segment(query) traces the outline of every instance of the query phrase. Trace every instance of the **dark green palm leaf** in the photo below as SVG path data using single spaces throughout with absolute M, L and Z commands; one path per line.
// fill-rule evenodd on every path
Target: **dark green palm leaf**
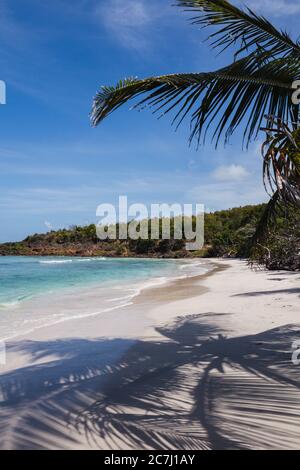
M 258 243 L 266 239 L 268 235 L 268 231 L 271 226 L 276 222 L 276 216 L 282 215 L 283 208 L 280 202 L 280 194 L 277 190 L 270 199 L 267 205 L 258 224 L 251 244 L 254 246 Z
M 184 7 L 191 11 L 200 13 L 192 19 L 192 23 L 204 26 L 217 26 L 222 27 L 216 32 L 209 37 L 213 40 L 213 46 L 226 49 L 239 43 L 239 47 L 236 54 L 239 54 L 253 47 L 257 48 L 259 46 L 268 51 L 270 56 L 274 56 L 283 54 L 287 55 L 291 53 L 299 57 L 300 55 L 300 44 L 293 41 L 291 37 L 284 31 L 280 31 L 273 26 L 268 20 L 261 16 L 259 16 L 249 9 L 246 11 L 241 10 L 225 0 L 177 0 L 177 4 L 181 7 Z
M 116 87 L 102 87 L 101 91 L 95 96 L 92 114 L 92 123 L 96 126 L 113 111 L 130 100 L 143 94 L 147 95 L 136 105 L 142 107 L 148 105 L 155 112 L 167 113 L 178 107 L 173 121 L 179 125 L 186 116 L 190 115 L 192 125 L 191 139 L 195 137 L 199 142 L 203 130 L 214 124 L 215 130 L 214 136 L 219 139 L 224 131 L 227 137 L 246 119 L 245 135 L 249 140 L 259 129 L 265 114 L 276 115 L 288 120 L 294 119 L 298 108 L 291 106 L 290 97 L 292 90 L 291 86 L 298 74 L 300 66 L 300 60 L 290 61 L 283 59 L 279 59 L 269 62 L 257 61 L 256 56 L 252 55 L 214 72 L 166 75 L 139 80 L 134 78 L 128 79 L 118 83 Z

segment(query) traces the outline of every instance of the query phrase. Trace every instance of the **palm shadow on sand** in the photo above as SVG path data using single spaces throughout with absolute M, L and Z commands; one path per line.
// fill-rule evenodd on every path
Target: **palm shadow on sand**
M 0 433 L 2 445 L 11 448 L 58 448 L 57 439 L 63 448 L 77 447 L 78 432 L 94 447 L 106 449 L 207 449 L 294 448 L 300 445 L 300 366 L 294 366 L 291 361 L 291 343 L 300 336 L 300 326 L 289 325 L 256 335 L 228 338 L 221 335 L 217 328 L 207 323 L 212 314 L 184 317 L 159 330 L 161 341 L 138 341 L 133 345 L 127 340 L 63 340 L 48 343 L 28 342 L 21 344 L 22 351 L 42 360 L 55 352 L 62 356 L 44 364 L 34 365 L 0 376 L 0 389 L 2 396 L 0 418 L 5 425 Z M 114 351 L 120 347 L 125 349 L 121 360 L 115 360 Z

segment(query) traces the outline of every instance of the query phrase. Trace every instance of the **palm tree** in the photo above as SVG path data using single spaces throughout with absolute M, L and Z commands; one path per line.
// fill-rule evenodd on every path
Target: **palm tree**
M 293 102 L 292 95 L 294 91 L 293 83 L 300 78 L 300 41 L 294 41 L 288 33 L 277 29 L 265 18 L 248 9 L 242 10 L 234 6 L 228 0 L 177 0 L 177 5 L 193 13 L 192 24 L 216 28 L 209 37 L 212 47 L 223 51 L 233 47 L 234 51 L 233 62 L 226 67 L 207 73 L 189 73 L 165 75 L 143 79 L 129 78 L 122 80 L 114 87 L 103 86 L 94 99 L 91 120 L 95 127 L 113 111 L 133 98 L 142 97 L 135 107 L 150 107 L 154 113 L 166 114 L 170 112 L 174 113 L 172 122 L 178 126 L 188 117 L 191 125 L 190 142 L 195 138 L 198 145 L 204 139 L 208 130 L 212 128 L 212 136 L 217 146 L 222 137 L 227 141 L 237 128 L 243 127 L 244 142 L 248 145 L 252 139 L 257 137 L 262 128 L 267 134 L 267 140 L 263 147 L 263 168 L 264 176 L 272 190 L 270 201 L 264 214 L 256 236 L 262 236 L 267 223 L 271 219 L 277 207 L 284 204 L 300 207 L 300 159 L 299 104 Z

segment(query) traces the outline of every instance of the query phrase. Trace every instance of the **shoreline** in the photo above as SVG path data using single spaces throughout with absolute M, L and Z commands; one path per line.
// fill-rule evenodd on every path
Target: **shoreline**
M 97 316 L 130 306 L 146 291 L 166 286 L 171 286 L 178 281 L 196 277 L 201 279 L 205 272 L 210 270 L 212 262 L 186 260 L 173 260 L 178 262 L 177 273 L 156 271 L 143 279 L 118 279 L 111 281 L 104 281 L 83 282 L 73 286 L 64 286 L 55 291 L 51 290 L 38 293 L 21 301 L 8 302 L 2 310 L 4 314 L 16 314 L 20 316 L 29 315 L 34 319 L 39 313 L 39 309 L 45 309 L 48 320 L 41 318 L 41 325 L 29 327 L 27 331 L 17 332 L 7 337 L 0 337 L 2 341 L 12 341 L 32 334 L 36 331 L 66 322 Z M 66 305 L 70 315 L 64 314 L 61 318 L 53 319 L 60 316 L 58 312 L 66 310 Z M 46 262 L 50 264 L 61 262 L 55 259 Z M 68 259 L 63 262 L 68 263 L 74 260 Z M 78 303 L 81 307 L 76 314 Z M 103 257 L 99 261 L 106 261 Z M 186 272 L 181 268 L 187 268 Z M 43 264 L 44 260 L 38 262 Z M 149 258 L 149 262 L 154 261 Z
M 41 329 L 8 344 L 7 366 L 0 368 L 1 423 L 5 425 L 0 433 L 2 448 L 73 449 L 149 449 L 256 448 L 271 449 L 284 448 L 297 449 L 300 444 L 300 368 L 293 365 L 291 359 L 293 340 L 300 339 L 299 286 L 299 273 L 253 271 L 240 260 L 210 261 L 216 266 L 211 272 L 142 291 L 130 306 L 92 318 L 72 320 L 63 324 L 63 329 L 56 326 Z

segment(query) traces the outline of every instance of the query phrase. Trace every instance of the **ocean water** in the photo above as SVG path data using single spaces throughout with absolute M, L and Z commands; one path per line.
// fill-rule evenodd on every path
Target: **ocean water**
M 209 269 L 205 262 L 196 260 L 192 262 L 183 260 L 92 258 L 51 257 L 0 257 L 0 339 L 7 339 L 33 330 L 39 327 L 74 318 L 98 314 L 116 309 L 131 303 L 133 298 L 143 289 L 172 279 L 200 274 L 205 272 Z

